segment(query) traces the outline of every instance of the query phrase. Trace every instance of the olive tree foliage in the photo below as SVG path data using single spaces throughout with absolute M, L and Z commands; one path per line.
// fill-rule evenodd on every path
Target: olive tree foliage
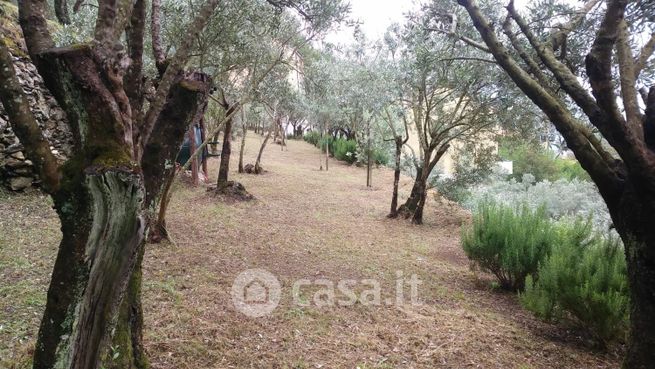
M 655 95 L 653 59 L 655 48 L 655 24 L 652 1 L 591 0 L 578 4 L 550 1 L 537 2 L 527 12 L 522 12 L 510 1 L 505 8 L 494 2 L 480 4 L 473 0 L 458 0 L 466 14 L 452 12 L 441 17 L 441 31 L 494 59 L 521 92 L 540 109 L 559 132 L 596 185 L 609 210 L 613 222 L 624 243 L 631 291 L 631 334 L 624 366 L 630 368 L 648 368 L 655 360 L 655 326 L 652 317 L 655 313 L 655 234 L 652 226 L 655 210 L 655 128 Z M 465 19 L 464 25 L 456 19 Z M 466 33 L 473 26 L 475 31 Z
M 424 207 L 429 178 L 438 162 L 453 144 L 470 139 L 494 126 L 496 122 L 492 113 L 497 107 L 498 95 L 494 86 L 484 81 L 484 77 L 494 65 L 484 59 L 476 58 L 456 50 L 451 43 L 420 26 L 430 14 L 424 11 L 409 15 L 406 25 L 391 28 L 384 38 L 387 64 L 389 63 L 395 83 L 391 84 L 395 90 L 388 94 L 400 118 L 407 121 L 418 140 L 418 153 L 415 153 L 414 162 L 416 177 L 412 192 L 404 205 L 400 207 L 399 212 L 416 223 L 422 223 Z

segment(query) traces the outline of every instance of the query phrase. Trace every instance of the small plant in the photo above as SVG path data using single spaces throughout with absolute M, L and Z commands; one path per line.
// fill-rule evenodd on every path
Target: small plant
M 559 225 L 560 241 L 540 266 L 538 271 L 539 279 L 527 276 L 525 291 L 520 295 L 522 305 L 543 319 L 554 321 L 571 318 L 591 333 L 598 342 L 604 345 L 625 335 L 627 328 L 629 305 L 628 284 L 625 258 L 622 246 L 618 238 L 611 236 L 603 237 L 592 233 L 590 222 L 585 223 L 578 220 L 573 225 Z
M 536 275 L 539 263 L 548 256 L 557 236 L 549 219 L 543 207 L 533 210 L 524 205 L 517 209 L 491 202 L 485 202 L 480 205 L 471 225 L 463 229 L 462 246 L 467 256 L 475 265 L 483 270 L 493 273 L 497 278 L 501 288 L 509 290 L 523 290 L 526 277 L 531 274 Z

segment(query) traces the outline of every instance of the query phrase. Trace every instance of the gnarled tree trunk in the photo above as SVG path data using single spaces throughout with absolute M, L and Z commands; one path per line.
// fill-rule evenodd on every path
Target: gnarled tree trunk
M 133 4 L 132 28 L 128 31 L 130 64 L 107 43 L 113 31 L 110 26 L 96 28 L 96 42 L 67 48 L 54 48 L 45 19 L 45 2 L 25 0 L 19 4 L 20 20 L 30 54 L 48 88 L 65 111 L 74 139 L 73 154 L 63 166 L 58 166 L 28 108 L 10 112 L 10 121 L 44 181 L 44 189 L 51 195 L 61 222 L 62 237 L 52 276 L 34 355 L 33 368 L 143 368 L 147 366 L 141 338 L 140 269 L 150 206 L 158 194 L 161 176 L 157 175 L 172 165 L 167 150 L 179 150 L 179 145 L 173 149 L 171 142 L 181 138 L 187 127 L 182 127 L 179 137 L 162 137 L 171 121 L 159 113 L 171 107 L 173 111 L 197 108 L 199 101 L 207 98 L 210 82 L 187 79 L 176 64 L 162 79 L 159 90 L 148 111 L 148 116 L 142 115 L 142 77 L 140 69 L 145 2 L 138 0 Z M 3 72 L 3 81 L 17 81 L 6 48 L 0 44 L 0 68 Z M 211 0 L 200 12 L 192 29 L 198 30 L 217 4 Z M 11 105 L 25 97 L 15 88 L 1 99 Z M 114 6 L 108 2 L 99 12 L 99 19 L 111 18 Z
M 429 149 L 423 162 L 417 169 L 417 175 L 409 197 L 403 205 L 398 209 L 398 213 L 403 215 L 404 218 L 412 217 L 412 222 L 416 224 L 423 224 L 423 211 L 427 196 L 427 183 L 431 172 L 450 146 L 446 144 L 437 149 L 432 160 L 430 158 L 434 149 L 431 152 Z

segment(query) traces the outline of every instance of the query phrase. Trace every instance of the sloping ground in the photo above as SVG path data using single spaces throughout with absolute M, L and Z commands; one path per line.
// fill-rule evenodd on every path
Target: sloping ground
M 329 172 L 317 170 L 322 156 L 312 145 L 290 140 L 287 152 L 272 144 L 266 150 L 263 165 L 268 172 L 262 176 L 232 174 L 232 178 L 241 182 L 258 200 L 252 202 L 226 203 L 199 188 L 177 187 L 168 223 L 176 244 L 149 245 L 145 260 L 144 295 L 147 349 L 154 368 L 550 368 L 617 368 L 619 360 L 612 355 L 594 352 L 573 332 L 537 321 L 519 307 L 515 296 L 490 290 L 489 276 L 473 274 L 458 244 L 460 225 L 469 215 L 455 207 L 430 201 L 423 227 L 385 218 L 390 200 L 392 172 L 386 169 L 374 170 L 372 190 L 365 187 L 365 170 L 332 161 Z M 56 251 L 57 221 L 44 197 L 26 196 L 0 197 L 0 357 L 14 359 L 28 351 L 37 330 L 50 268 Z M 299 279 L 326 279 L 336 283 L 344 279 L 376 279 L 381 285 L 382 301 L 396 297 L 396 271 L 401 271 L 406 278 L 415 273 L 423 283 L 417 288 L 422 305 L 409 304 L 409 288 L 404 289 L 406 304 L 387 306 L 299 306 L 292 301 L 292 284 Z M 260 268 L 272 272 L 282 284 L 281 304 L 270 316 L 252 319 L 236 311 L 229 296 L 236 275 L 249 268 Z M 261 138 L 249 132 L 246 159 L 254 160 Z M 301 303 L 311 302 L 316 287 L 303 289 Z M 406 196 L 411 184 L 405 177 L 401 195 Z M 354 288 L 359 294 L 371 286 L 360 283 Z M 22 232 L 18 226 L 28 227 L 34 231 Z

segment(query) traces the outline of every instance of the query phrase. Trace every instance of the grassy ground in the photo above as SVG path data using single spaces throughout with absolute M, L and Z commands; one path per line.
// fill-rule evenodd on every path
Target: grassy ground
M 373 188 L 365 188 L 365 170 L 333 161 L 328 172 L 318 170 L 321 154 L 313 147 L 303 142 L 289 141 L 288 151 L 280 151 L 280 145 L 268 145 L 262 164 L 268 172 L 262 176 L 230 174 L 256 196 L 256 202 L 228 203 L 207 193 L 204 189 L 178 185 L 169 213 L 169 229 L 176 243 L 147 246 L 144 281 L 145 337 L 153 368 L 580 368 L 617 368 L 618 360 L 614 355 L 595 352 L 572 330 L 540 322 L 521 309 L 515 296 L 491 290 L 489 276 L 472 273 L 458 243 L 461 223 L 468 221 L 468 214 L 454 206 L 429 200 L 423 227 L 385 218 L 390 200 L 392 172 L 384 168 L 373 171 Z M 58 223 L 47 198 L 37 194 L 17 195 L 0 194 L 0 367 L 26 361 L 32 347 L 59 238 Z M 406 277 L 414 273 L 423 281 L 418 290 L 422 305 L 326 307 L 294 305 L 291 297 L 292 283 L 300 278 L 338 281 L 344 279 L 375 279 L 380 282 L 383 299 L 395 296 L 396 271 L 402 271 Z M 236 311 L 230 299 L 231 284 L 239 273 L 250 268 L 263 268 L 277 276 L 283 286 L 281 305 L 268 317 L 253 319 Z M 254 161 L 261 137 L 248 133 L 246 161 Z M 410 190 L 410 180 L 403 178 L 401 193 L 403 199 Z M 312 292 L 304 290 L 308 301 Z

